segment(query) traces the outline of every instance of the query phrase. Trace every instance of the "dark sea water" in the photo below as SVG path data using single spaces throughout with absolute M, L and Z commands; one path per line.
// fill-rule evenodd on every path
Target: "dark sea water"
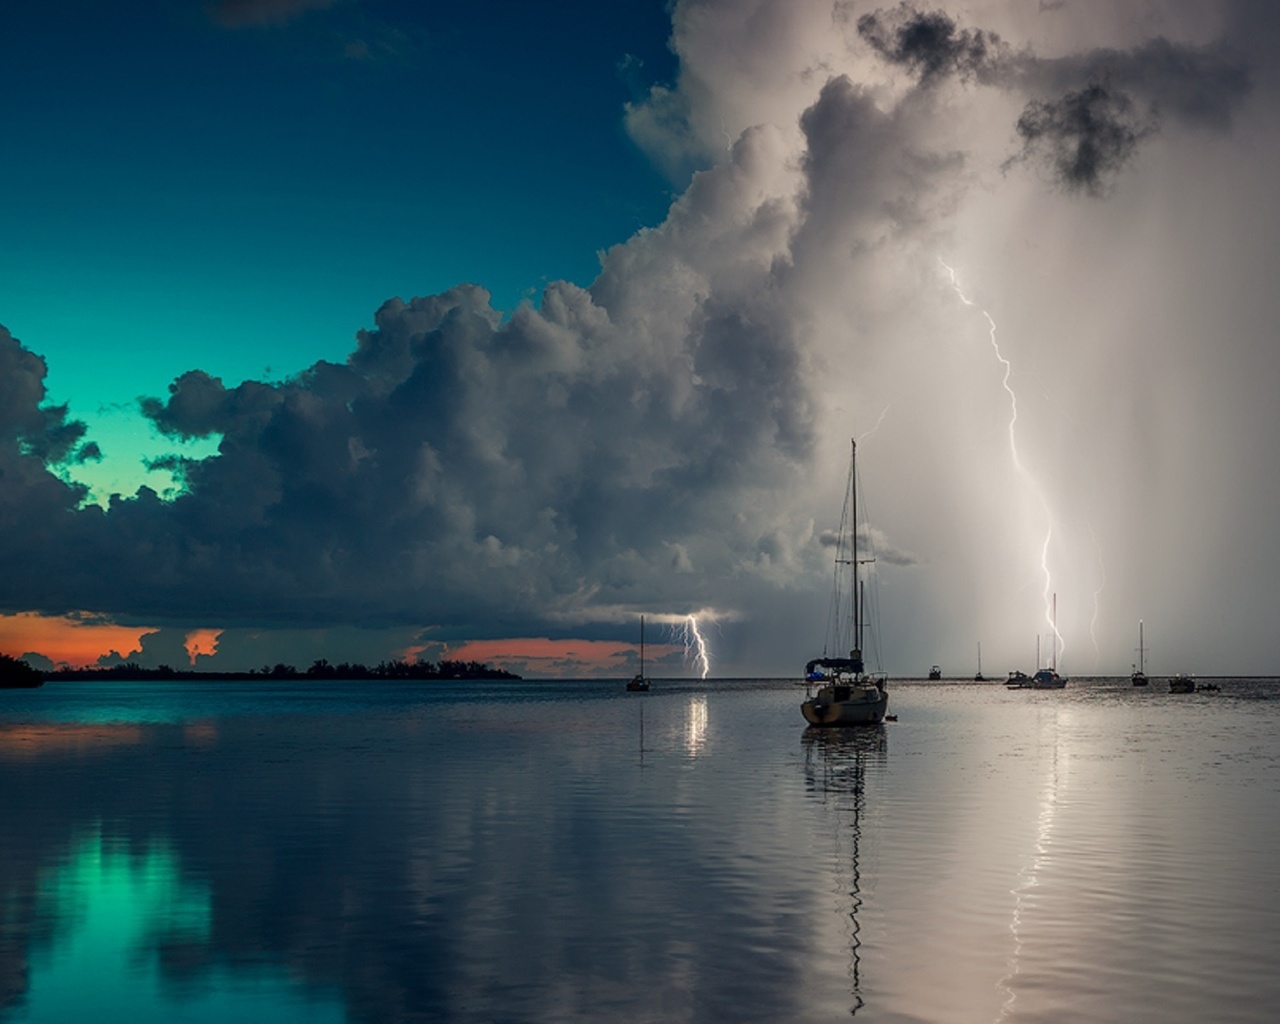
M 35 691 L 0 691 L 0 1022 L 795 1021 L 953 1022 L 1265 1022 L 1280 1016 L 1280 681 L 1220 679 L 1221 692 L 1171 696 L 1159 679 L 1143 691 L 1123 681 L 1073 680 L 1063 692 L 1009 691 L 999 684 L 903 683 L 891 686 L 893 723 L 860 732 L 806 733 L 798 706 L 804 690 L 786 681 L 656 682 L 650 694 L 626 694 L 620 682 L 457 684 L 55 683 Z

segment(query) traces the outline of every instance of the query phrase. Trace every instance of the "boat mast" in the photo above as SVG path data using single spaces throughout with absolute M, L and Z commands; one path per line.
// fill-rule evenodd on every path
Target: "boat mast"
M 1144 669 L 1143 665 L 1144 659 L 1143 623 L 1141 619 L 1139 624 L 1140 630 L 1139 660 L 1138 667 L 1139 674 L 1144 674 Z
M 1056 674 L 1056 659 L 1059 636 L 1056 625 L 1056 591 L 1052 598 L 1052 616 L 1053 636 L 1052 641 L 1053 645 L 1052 660 L 1052 669 Z
M 851 529 L 853 576 L 853 628 L 854 650 L 851 655 L 856 659 L 861 648 L 861 628 L 859 598 L 859 584 L 857 523 L 856 452 L 856 438 L 851 443 L 851 460 L 850 477 L 851 499 Z
M 851 439 L 850 487 L 851 497 L 851 518 L 853 581 L 852 607 L 853 615 L 853 633 L 854 649 L 849 653 L 854 665 L 854 671 L 860 674 L 863 670 L 862 653 L 862 624 L 860 610 L 860 575 L 859 566 L 856 462 L 856 439 Z
M 642 613 L 640 627 L 640 677 L 644 678 L 644 616 Z

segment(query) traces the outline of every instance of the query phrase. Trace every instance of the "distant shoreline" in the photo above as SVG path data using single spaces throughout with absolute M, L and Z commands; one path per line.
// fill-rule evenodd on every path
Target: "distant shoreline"
M 521 681 L 522 676 L 478 662 L 393 662 L 370 666 L 346 663 L 332 665 L 325 661 L 319 661 L 304 671 L 288 665 L 265 666 L 262 670 L 236 671 L 184 670 L 165 666 L 146 668 L 133 663 L 104 667 L 39 671 L 45 681 L 274 681 L 380 681 L 403 682 L 444 681 Z

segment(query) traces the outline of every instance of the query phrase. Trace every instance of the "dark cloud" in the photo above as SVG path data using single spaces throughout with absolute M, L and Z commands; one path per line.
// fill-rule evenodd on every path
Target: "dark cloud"
M 1230 126 L 1232 112 L 1252 87 L 1251 76 L 1239 57 L 1223 43 L 1205 47 L 1180 45 L 1159 37 L 1129 51 L 1102 49 L 1054 61 L 1023 57 L 1008 81 L 1030 90 L 1052 92 L 1052 98 L 1031 100 L 1015 125 L 1024 145 L 1021 154 L 1005 165 L 1028 160 L 1037 161 L 1065 188 L 1095 196 L 1105 195 L 1117 174 L 1136 153 L 1143 140 L 1155 134 L 1164 119 L 1221 130 Z
M 1241 55 L 1225 41 L 1206 46 L 1179 45 L 1163 38 L 1156 38 L 1130 50 L 1098 49 L 1084 54 L 1050 60 L 1026 57 L 1016 66 L 1014 79 L 1030 88 L 1053 92 L 1078 90 L 1087 84 L 1104 83 L 1110 90 L 1126 93 L 1155 115 L 1219 129 L 1229 127 L 1233 110 L 1252 88 L 1252 76 Z
M 4 327 L 0 326 L 0 443 L 6 463 L 22 456 L 32 458 L 37 463 L 58 463 L 99 458 L 101 454 L 96 445 L 82 445 L 86 428 L 82 422 L 68 419 L 68 406 L 44 406 L 47 366 L 41 357 L 23 347 Z
M 950 77 L 988 79 L 1010 60 L 1009 49 L 996 34 L 977 30 L 961 29 L 953 18 L 941 11 L 922 11 L 904 1 L 891 10 L 879 10 L 859 17 L 857 24 L 858 33 L 885 61 L 906 68 L 917 76 L 922 84 L 931 84 Z
M 0 585 L 17 595 L 47 569 L 45 554 L 57 548 L 88 489 L 67 482 L 53 472 L 60 464 L 96 455 L 97 447 L 83 445 L 84 424 L 67 418 L 67 406 L 44 406 L 46 365 L 43 359 L 26 349 L 5 329 L 0 326 L 0 562 L 4 567 Z
M 13 455 L 30 463 L 28 487 L 11 490 L 21 508 L 40 485 L 50 490 L 47 536 L 28 544 L 27 578 L 0 580 L 0 607 L 51 611 L 88 607 L 151 622 L 243 623 L 462 624 L 479 633 L 581 614 L 588 604 L 621 605 L 658 599 L 670 589 L 672 551 L 687 570 L 679 601 L 696 608 L 706 601 L 708 582 L 754 560 L 768 531 L 767 505 L 747 498 L 785 483 L 808 455 L 812 427 L 793 325 L 765 288 L 753 297 L 725 293 L 712 281 L 659 329 L 659 309 L 637 281 L 604 275 L 597 295 L 563 282 L 547 289 L 540 310 L 526 305 L 504 320 L 479 287 L 461 286 L 441 295 L 385 303 L 345 364 L 319 362 L 291 381 L 230 386 L 199 370 L 175 379 L 165 399 L 144 399 L 141 407 L 159 431 L 175 439 L 219 436 L 219 454 L 202 460 L 169 456 L 154 463 L 180 475 L 184 493 L 167 503 L 147 488 L 100 509 L 76 510 L 81 493 L 52 478 L 37 454 Z M 22 397 L 4 406 L 30 448 L 67 453 L 78 426 L 39 408 L 43 362 L 10 341 L 5 352 L 23 368 L 9 383 Z M 690 194 L 690 205 L 709 200 L 710 178 Z M 645 323 L 615 319 L 633 307 L 645 309 Z
M 1104 48 L 1056 59 L 1042 59 L 1027 51 L 1014 52 L 993 33 L 961 28 L 956 20 L 942 11 L 925 11 L 905 2 L 890 10 L 878 10 L 859 19 L 858 32 L 883 59 L 914 74 L 923 88 L 954 78 L 1034 94 L 1015 126 L 1024 146 L 1020 155 L 1005 163 L 1037 161 L 1065 188 L 1095 196 L 1104 195 L 1117 174 L 1166 117 L 1215 128 L 1228 127 L 1234 109 L 1251 88 L 1251 76 L 1240 55 L 1224 43 L 1194 47 L 1158 37 L 1128 51 Z
M 1054 179 L 1069 190 L 1080 191 L 1096 196 L 1105 194 L 1109 182 L 1132 156 L 1141 140 L 1155 131 L 1155 122 L 1139 113 L 1129 97 L 1097 83 L 1081 91 L 1069 93 L 1056 101 L 1030 103 L 1015 126 L 1025 145 L 1019 160 L 1039 159 L 1051 169 Z

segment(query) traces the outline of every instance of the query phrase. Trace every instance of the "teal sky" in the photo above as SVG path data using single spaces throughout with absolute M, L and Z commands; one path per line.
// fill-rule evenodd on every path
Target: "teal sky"
M 538 5 L 512 0 L 465 3 L 304 3 L 132 4 L 126 18 L 105 5 L 80 2 L 9 6 L 0 18 L 0 93 L 7 97 L 0 123 L 7 153 L 0 174 L 0 323 L 48 363 L 49 398 L 86 422 L 106 458 L 73 470 L 100 494 L 168 483 L 143 469 L 140 459 L 176 448 L 136 413 L 139 395 L 164 396 L 172 379 L 197 366 L 232 386 L 245 379 L 282 379 L 322 358 L 342 362 L 385 299 L 437 293 L 461 282 L 480 283 L 507 312 L 557 278 L 590 285 L 599 268 L 597 252 L 662 219 L 672 191 L 623 131 L 623 105 L 675 71 L 662 0 Z M 211 454 L 215 441 L 186 445 L 186 454 Z

